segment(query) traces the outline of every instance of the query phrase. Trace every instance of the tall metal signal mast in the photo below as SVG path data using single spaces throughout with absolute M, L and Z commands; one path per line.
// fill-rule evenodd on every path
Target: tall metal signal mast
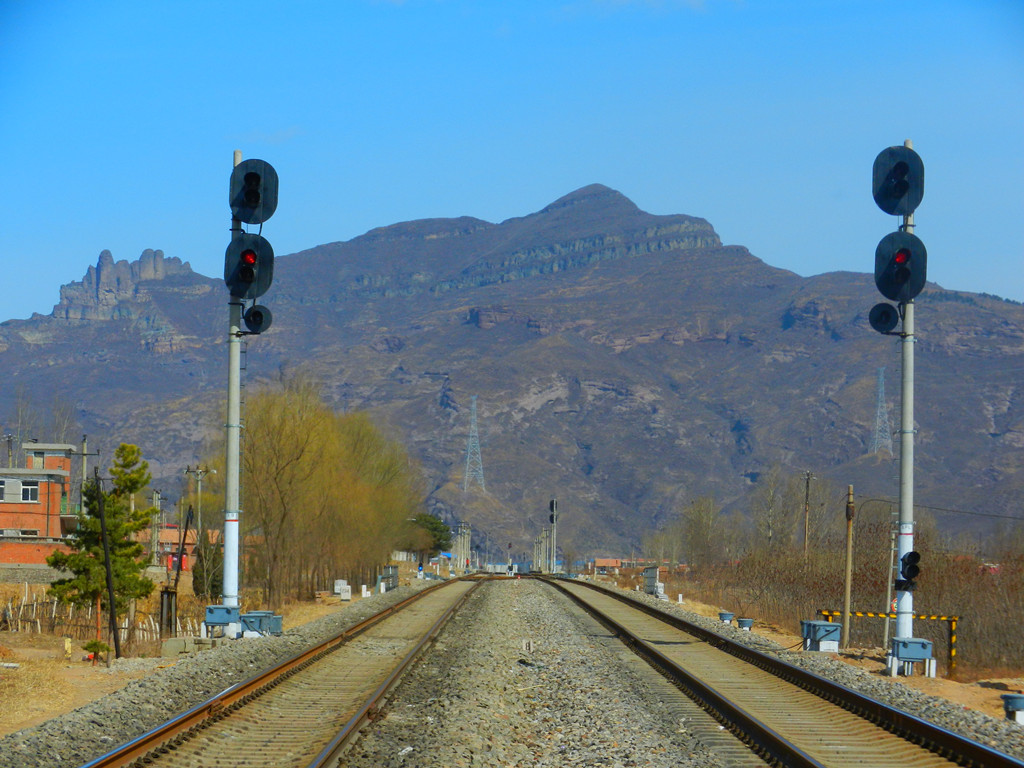
M 872 454 L 882 451 L 887 451 L 889 455 L 893 456 L 893 448 L 892 433 L 885 396 L 884 377 L 885 367 L 879 367 L 877 374 L 877 393 L 875 427 L 870 449 Z
M 466 463 L 464 477 L 463 492 L 467 491 L 471 481 L 475 481 L 482 490 L 486 491 L 483 470 L 483 464 L 480 449 L 477 422 L 477 410 L 476 406 L 477 396 L 473 395 L 471 399 L 471 418 L 470 431 L 467 443 Z

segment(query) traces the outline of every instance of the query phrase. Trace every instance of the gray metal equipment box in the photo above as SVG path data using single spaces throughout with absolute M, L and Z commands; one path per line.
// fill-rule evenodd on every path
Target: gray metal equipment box
M 911 661 L 926 661 L 933 658 L 932 649 L 932 642 L 926 639 L 918 638 L 893 638 L 891 641 L 891 654 L 902 662 Z
M 227 606 L 210 605 L 206 606 L 205 623 L 209 626 L 223 626 L 234 623 L 237 624 L 240 622 L 240 608 L 236 606 Z
M 270 634 L 274 635 L 278 635 L 282 634 L 283 628 L 283 617 L 279 615 L 275 615 L 272 611 L 253 611 L 241 615 L 241 622 L 243 631 L 257 632 L 264 635 Z
M 838 652 L 841 624 L 825 621 L 816 621 L 802 620 L 801 625 L 803 641 L 803 649 L 809 651 Z

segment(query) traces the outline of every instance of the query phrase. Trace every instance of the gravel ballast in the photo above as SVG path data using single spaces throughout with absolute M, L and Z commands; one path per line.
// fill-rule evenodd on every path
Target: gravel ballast
M 405 676 L 384 711 L 387 716 L 367 726 L 342 763 L 349 768 L 388 768 L 400 766 L 504 767 L 511 766 L 648 766 L 652 768 L 720 765 L 710 752 L 657 704 L 646 683 L 619 660 L 620 648 L 603 629 L 563 597 L 539 582 L 512 580 L 487 585 L 472 596 L 463 610 L 449 623 L 429 654 Z
M 191 655 L 181 656 L 173 666 L 156 670 L 169 659 L 119 659 L 112 666 L 133 670 L 154 669 L 153 675 L 129 683 L 121 689 L 62 716 L 0 738 L 0 768 L 66 768 L 82 765 L 137 737 L 231 686 L 250 678 L 262 670 L 295 655 L 309 646 L 328 639 L 368 617 L 434 583 L 419 580 L 411 587 L 402 587 L 389 593 L 364 598 L 338 612 L 286 632 L 280 637 L 242 639 Z
M 714 756 L 622 651 L 592 621 L 553 590 L 529 579 L 485 584 L 447 626 L 427 655 L 407 673 L 383 711 L 385 716 L 366 727 L 345 758 L 348 766 L 610 766 L 715 766 Z M 280 637 L 237 641 L 190 656 L 64 716 L 0 739 L 0 765 L 31 768 L 80 766 L 314 642 L 321 641 L 427 585 L 419 582 L 388 594 L 372 596 Z M 753 633 L 743 632 L 695 614 L 678 605 L 631 593 L 634 597 L 829 678 L 879 700 L 1024 760 L 1024 727 L 927 696 L 881 675 L 868 673 L 823 654 L 787 650 Z M 140 659 L 114 662 L 118 665 L 154 666 L 167 660 Z

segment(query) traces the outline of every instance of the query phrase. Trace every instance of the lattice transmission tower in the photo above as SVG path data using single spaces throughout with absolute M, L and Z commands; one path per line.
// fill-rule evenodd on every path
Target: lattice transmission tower
M 471 481 L 476 482 L 482 490 L 486 491 L 483 470 L 483 465 L 480 448 L 477 424 L 477 410 L 476 406 L 477 396 L 473 395 L 471 399 L 471 416 L 470 431 L 467 443 L 466 463 L 464 477 L 463 492 L 467 491 Z
M 877 373 L 877 391 L 875 424 L 874 433 L 871 444 L 871 453 L 878 453 L 885 450 L 892 457 L 893 448 L 892 432 L 886 402 L 884 384 L 884 367 L 879 367 Z

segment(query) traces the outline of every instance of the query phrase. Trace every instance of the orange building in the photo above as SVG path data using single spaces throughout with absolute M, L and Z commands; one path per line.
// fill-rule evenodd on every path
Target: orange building
M 62 540 L 77 526 L 77 519 L 70 501 L 71 485 L 71 456 L 77 452 L 74 446 L 67 444 L 49 444 L 30 442 L 22 445 L 27 458 L 25 468 L 6 467 L 0 469 L 0 563 L 10 563 L 44 565 L 47 556 L 62 545 Z

